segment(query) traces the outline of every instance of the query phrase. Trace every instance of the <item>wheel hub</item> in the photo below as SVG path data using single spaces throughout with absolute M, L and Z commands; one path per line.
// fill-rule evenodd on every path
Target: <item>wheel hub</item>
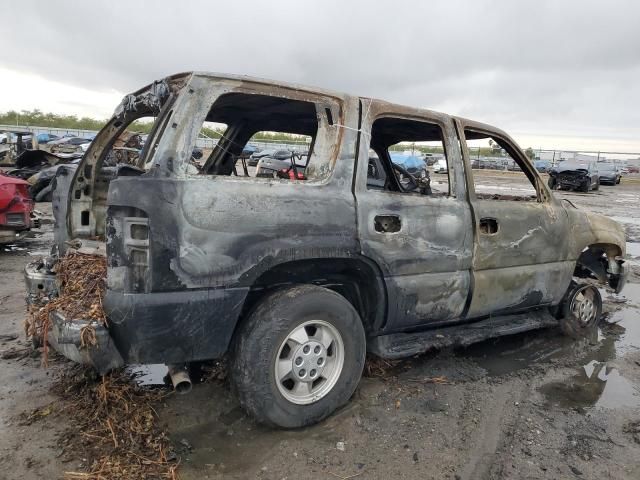
M 277 387 L 284 398 L 295 404 L 303 405 L 316 402 L 330 392 L 340 377 L 345 359 L 345 346 L 339 331 L 331 324 L 323 320 L 309 320 L 295 327 L 286 337 L 279 348 L 274 367 L 274 374 Z
M 597 314 L 597 307 L 593 298 L 593 293 L 587 288 L 577 293 L 573 300 L 571 310 L 574 315 L 582 325 L 589 325 L 595 318 Z
M 324 370 L 326 363 L 327 352 L 323 345 L 316 341 L 311 340 L 306 342 L 296 349 L 292 357 L 292 368 L 293 376 L 300 381 L 307 382 L 312 382 L 320 378 Z

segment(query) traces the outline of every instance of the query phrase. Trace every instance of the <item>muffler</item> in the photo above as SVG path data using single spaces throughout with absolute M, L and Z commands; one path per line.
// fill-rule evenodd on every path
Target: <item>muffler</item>
M 179 394 L 186 394 L 190 392 L 192 388 L 192 382 L 188 372 L 186 363 L 181 365 L 167 365 L 168 369 L 168 373 L 170 377 L 175 391 Z

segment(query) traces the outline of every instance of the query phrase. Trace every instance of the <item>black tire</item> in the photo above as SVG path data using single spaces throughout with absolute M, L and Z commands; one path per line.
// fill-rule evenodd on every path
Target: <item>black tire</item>
M 615 182 L 615 184 L 620 184 L 621 180 L 621 178 L 618 178 Z
M 366 351 L 366 341 L 362 322 L 356 310 L 344 297 L 326 288 L 312 285 L 298 285 L 274 292 L 263 298 L 252 311 L 236 333 L 231 365 L 231 380 L 243 408 L 258 421 L 267 425 L 284 428 L 299 428 L 321 421 L 347 402 L 355 391 L 362 374 Z M 283 395 L 275 374 L 276 361 L 281 358 L 281 348 L 285 341 L 296 328 L 311 320 L 328 323 L 339 332 L 344 346 L 342 369 L 333 386 L 319 399 L 303 405 L 292 402 Z
M 572 282 L 566 295 L 562 307 L 562 316 L 560 320 L 560 327 L 564 334 L 570 337 L 578 339 L 589 336 L 596 328 L 600 320 L 602 312 L 602 301 L 601 296 L 598 290 L 595 286 L 588 284 Z M 591 319 L 585 321 L 576 314 L 575 302 L 579 300 L 581 294 L 589 296 L 593 306 L 594 314 Z
M 599 177 L 596 181 L 596 183 L 593 189 L 594 191 L 598 191 L 599 189 L 600 184 L 600 180 Z
M 589 181 L 588 179 L 584 181 L 579 190 L 586 193 L 590 191 L 590 179 Z
M 556 179 L 553 177 L 549 177 L 548 182 L 548 187 L 553 190 L 556 189 L 557 183 Z

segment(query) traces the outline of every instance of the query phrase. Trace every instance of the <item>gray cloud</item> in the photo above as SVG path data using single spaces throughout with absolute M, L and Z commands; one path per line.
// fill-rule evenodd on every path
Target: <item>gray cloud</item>
M 126 93 L 167 74 L 193 69 L 245 74 L 309 84 L 473 117 L 524 134 L 558 134 L 640 139 L 640 28 L 640 4 L 633 1 L 475 1 L 471 2 L 325 1 L 309 2 L 165 2 L 12 2 L 3 9 L 5 19 L 0 36 L 0 65 L 15 70 L 34 73 L 52 80 L 98 90 L 113 88 Z

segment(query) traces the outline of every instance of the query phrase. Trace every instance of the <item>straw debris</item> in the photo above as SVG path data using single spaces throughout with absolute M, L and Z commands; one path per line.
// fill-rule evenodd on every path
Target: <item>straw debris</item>
M 158 426 L 158 417 L 152 405 L 161 400 L 167 392 L 141 387 L 131 380 L 131 376 L 120 370 L 96 379 L 92 372 L 80 366 L 73 366 L 60 377 L 54 391 L 71 404 L 65 410 L 74 414 L 68 417 L 72 425 L 63 435 L 69 442 L 69 452 L 86 460 L 83 471 L 67 471 L 63 477 L 68 480 L 83 479 L 95 480 L 110 479 L 177 479 L 178 460 L 171 448 L 167 434 Z
M 86 254 L 75 252 L 70 252 L 57 262 L 55 270 L 60 296 L 51 299 L 44 306 L 32 306 L 25 322 L 25 332 L 29 338 L 46 339 L 50 324 L 50 313 L 54 311 L 60 311 L 67 319 L 86 320 L 88 325 L 82 329 L 81 346 L 88 347 L 95 345 L 96 340 L 94 324 L 107 325 L 107 320 L 102 305 L 102 300 L 106 286 L 106 258 L 102 256 Z M 43 341 L 43 360 L 45 365 L 48 357 L 48 343 Z

